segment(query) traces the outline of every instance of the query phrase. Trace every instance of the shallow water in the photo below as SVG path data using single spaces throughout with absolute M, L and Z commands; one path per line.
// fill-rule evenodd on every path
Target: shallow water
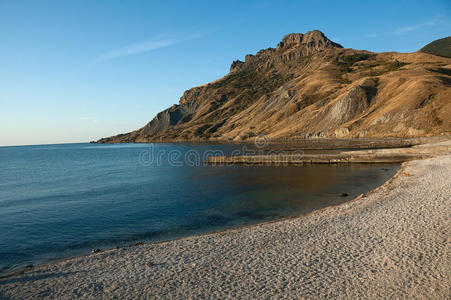
M 6 271 L 32 264 L 42 263 L 50 260 L 87 253 L 94 248 L 106 248 L 128 244 L 138 241 L 155 241 L 214 231 L 307 213 L 320 208 L 345 202 L 382 184 L 398 171 L 399 165 L 370 165 L 366 164 L 283 166 L 210 166 L 201 164 L 207 154 L 231 154 L 238 149 L 242 153 L 253 149 L 248 145 L 179 144 L 123 144 L 117 145 L 68 144 L 34 146 L 0 147 L 0 271 Z M 344 192 L 350 195 L 342 198 Z

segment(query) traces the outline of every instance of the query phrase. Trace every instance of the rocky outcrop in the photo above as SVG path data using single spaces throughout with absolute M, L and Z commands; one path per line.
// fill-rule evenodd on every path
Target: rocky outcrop
M 281 42 L 277 46 L 277 50 L 280 50 L 288 48 L 299 45 L 302 45 L 311 50 L 310 53 L 314 50 L 319 50 L 327 48 L 337 47 L 338 49 L 343 47 L 339 44 L 335 43 L 330 40 L 321 32 L 317 30 L 313 30 L 305 34 L 299 33 L 291 33 L 284 36 Z
M 451 131 L 451 59 L 419 52 L 413 53 L 373 53 L 362 50 L 346 49 L 330 40 L 320 31 L 315 30 L 307 33 L 292 33 L 284 36 L 276 48 L 268 48 L 246 56 L 244 61 L 237 60 L 232 63 L 229 74 L 215 81 L 187 90 L 180 99 L 179 103 L 161 112 L 145 126 L 133 132 L 99 140 L 106 143 L 117 142 L 175 141 L 196 140 L 247 140 L 263 134 L 274 139 L 384 137 L 412 137 L 445 134 Z
M 236 61 L 233 61 L 230 67 L 230 72 L 233 72 L 239 70 L 244 64 L 245 63 L 239 60 L 234 60 Z
M 151 136 L 159 133 L 172 126 L 175 126 L 180 123 L 188 122 L 192 117 L 196 109 L 195 105 L 193 105 L 189 102 L 187 102 L 179 105 L 175 104 L 169 108 L 157 114 L 157 116 L 145 126 L 141 130 L 142 134 L 146 136 Z
M 355 85 L 348 90 L 344 96 L 340 97 L 336 103 L 332 107 L 327 121 L 332 125 L 335 124 L 342 124 L 362 114 L 365 110 L 369 108 L 371 104 L 371 99 L 376 95 L 377 91 L 377 80 L 372 78 L 367 80 L 366 80 L 360 84 Z M 342 133 L 345 131 L 341 131 Z

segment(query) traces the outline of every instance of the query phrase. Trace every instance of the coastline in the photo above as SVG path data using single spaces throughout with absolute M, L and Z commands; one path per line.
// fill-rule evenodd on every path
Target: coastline
M 235 164 L 254 165 L 293 164 L 297 165 L 308 164 L 338 164 L 361 163 L 400 163 L 412 160 L 430 158 L 451 153 L 451 144 L 449 140 L 427 144 L 422 144 L 409 147 L 385 149 L 358 150 L 350 151 L 342 151 L 332 154 L 306 154 L 301 152 L 290 154 L 274 152 L 266 155 L 247 155 L 225 156 L 213 156 L 209 157 L 206 163 L 214 165 L 228 165 Z
M 104 295 L 108 297 L 136 297 L 143 293 L 152 296 L 191 297 L 260 296 L 283 297 L 289 296 L 314 297 L 359 297 L 392 296 L 443 297 L 449 294 L 450 274 L 449 244 L 446 237 L 449 229 L 444 218 L 448 209 L 446 194 L 450 188 L 451 155 L 404 163 L 396 175 L 381 186 L 344 204 L 325 208 L 302 216 L 173 240 L 108 250 L 100 253 L 66 259 L 38 266 L 34 269 L 6 274 L 0 278 L 0 295 L 13 298 L 40 298 L 44 295 L 55 297 L 70 297 L 79 296 L 94 298 Z M 409 224 L 400 221 L 387 206 L 394 205 L 399 200 L 408 201 L 403 193 L 414 193 L 413 201 L 423 202 L 417 193 L 420 186 L 424 188 L 446 188 L 438 195 L 428 192 L 427 196 L 436 200 L 442 196 L 443 209 L 433 209 L 445 223 L 440 232 L 427 232 L 435 247 L 439 247 L 443 257 L 427 257 L 435 262 L 438 258 L 441 265 L 432 264 L 425 274 L 423 269 L 428 266 L 409 263 L 410 268 L 403 272 L 397 264 L 412 260 L 415 255 L 399 247 L 375 247 L 384 245 L 384 222 L 376 222 L 370 235 L 354 234 L 366 223 L 352 222 L 365 216 L 370 219 L 369 211 L 382 209 L 389 217 L 397 219 L 388 229 L 394 229 L 398 226 L 409 228 Z M 373 252 L 400 250 L 402 254 L 395 263 L 392 256 L 379 253 L 376 260 L 382 265 L 362 264 L 362 260 L 368 260 Z M 423 261 L 431 242 L 426 239 L 425 243 L 415 244 L 414 251 Z M 434 175 L 424 169 L 439 168 L 444 175 L 440 186 L 434 181 Z M 424 279 L 434 286 L 434 291 L 424 292 Z M 386 269 L 387 265 L 402 276 L 395 277 Z M 384 284 L 374 274 L 385 273 Z M 441 247 L 433 237 L 442 239 Z M 396 289 L 392 283 L 403 281 Z M 413 209 L 412 205 L 408 205 L 401 210 Z M 409 242 L 405 232 L 400 235 Z M 364 244 L 372 246 L 365 250 Z M 424 179 L 432 180 L 428 185 Z M 413 237 L 419 234 L 415 229 Z

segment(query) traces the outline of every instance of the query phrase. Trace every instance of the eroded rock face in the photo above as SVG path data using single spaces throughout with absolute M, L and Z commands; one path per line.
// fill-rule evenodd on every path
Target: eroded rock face
M 334 133 L 335 133 L 335 137 L 338 138 L 344 138 L 348 136 L 350 132 L 349 129 L 350 128 L 345 127 L 343 128 L 336 129 Z
M 247 54 L 245 57 L 245 61 L 235 60 L 231 65 L 230 72 L 234 72 L 254 67 L 254 68 L 271 67 L 282 64 L 294 59 L 304 56 L 310 55 L 316 52 L 329 48 L 342 48 L 342 46 L 329 40 L 323 33 L 317 30 L 306 33 L 305 35 L 301 33 L 293 33 L 287 34 L 277 46 L 277 48 L 269 48 L 258 51 L 255 55 L 251 54 Z
M 366 86 L 356 85 L 349 90 L 344 96 L 342 96 L 332 108 L 330 112 L 330 121 L 336 123 L 342 123 L 346 122 L 355 117 L 363 113 L 370 106 L 372 97 L 376 94 L 376 89 L 370 86 Z
M 295 45 L 304 45 L 309 48 L 313 50 L 317 50 L 334 47 L 341 48 L 343 47 L 339 44 L 335 43 L 330 40 L 321 32 L 317 30 L 313 30 L 305 34 L 299 33 L 290 33 L 283 37 L 282 41 L 278 44 L 277 49 L 280 50 L 286 48 L 292 47 Z
M 147 136 L 151 136 L 159 133 L 172 126 L 176 126 L 179 122 L 180 123 L 188 122 L 191 118 L 195 111 L 195 106 L 188 102 L 179 105 L 175 105 L 157 114 L 157 116 L 144 127 L 141 130 L 142 134 Z
M 239 60 L 235 60 L 231 65 L 230 70 L 230 72 L 233 72 L 239 70 L 244 64 L 245 63 Z
M 281 42 L 277 45 L 277 48 L 278 50 L 285 47 L 289 47 L 293 45 L 302 43 L 302 42 L 304 35 L 301 33 L 290 33 L 283 37 Z
M 451 90 L 449 86 L 451 79 L 451 59 L 422 53 L 373 53 L 361 50 L 346 49 L 330 40 L 320 31 L 315 30 L 307 33 L 292 33 L 285 36 L 276 48 L 268 48 L 246 56 L 244 61 L 237 60 L 232 63 L 229 74 L 213 82 L 187 90 L 181 97 L 179 103 L 161 112 L 144 127 L 133 132 L 99 140 L 99 142 L 130 142 L 194 140 L 240 140 L 252 138 L 259 135 L 266 135 L 270 138 L 298 138 L 418 136 L 443 134 L 451 132 Z

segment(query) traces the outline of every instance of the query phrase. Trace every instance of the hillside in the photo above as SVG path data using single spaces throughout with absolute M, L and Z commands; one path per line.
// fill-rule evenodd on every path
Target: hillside
M 374 53 L 362 50 L 347 49 L 331 41 L 317 30 L 302 34 L 287 34 L 276 47 L 261 50 L 254 55 L 246 55 L 244 62 L 237 60 L 232 63 L 229 74 L 213 82 L 187 90 L 178 103 L 159 113 L 145 126 L 135 131 L 99 140 L 99 143 L 202 140 L 246 140 L 262 134 L 272 138 L 316 138 L 320 137 L 339 138 L 372 137 L 413 137 L 435 135 L 451 131 L 451 59 L 421 52 L 411 53 Z
M 451 58 L 451 36 L 445 38 L 436 40 L 428 44 L 421 49 L 419 50 L 422 52 L 431 54 L 439 56 Z

